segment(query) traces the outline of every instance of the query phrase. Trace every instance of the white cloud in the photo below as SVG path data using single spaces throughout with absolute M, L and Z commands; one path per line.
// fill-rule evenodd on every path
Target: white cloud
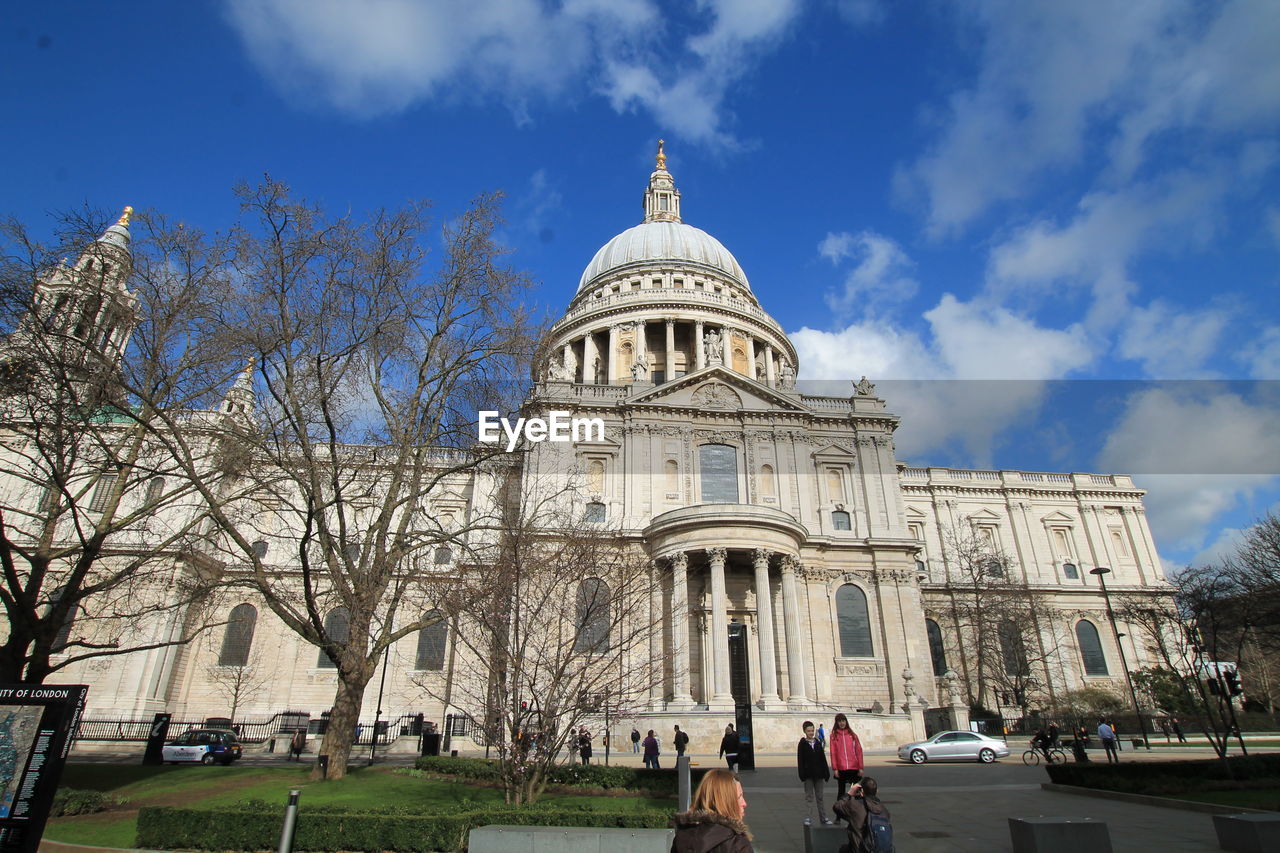
M 856 235 L 845 232 L 827 234 L 818 246 L 819 254 L 837 264 L 847 259 L 856 261 L 854 268 L 846 273 L 840 289 L 829 291 L 825 298 L 829 307 L 839 315 L 846 315 L 854 311 L 869 313 L 881 303 L 907 300 L 914 296 L 920 285 L 908 274 L 914 264 L 894 240 L 871 231 L 865 230 Z
M 1115 177 L 1131 176 L 1149 161 L 1150 141 L 1170 131 L 1188 131 L 1200 139 L 1229 140 L 1238 134 L 1271 127 L 1280 111 L 1280 7 L 1270 0 L 1237 0 L 1208 8 L 1191 0 L 1118 4 L 1105 0 L 975 0 L 964 23 L 975 28 L 982 43 L 975 81 L 950 96 L 935 146 L 896 174 L 898 189 L 925 201 L 930 229 L 937 235 L 963 227 L 993 204 L 1022 197 L 1037 188 L 1048 174 L 1077 166 L 1100 139 L 1109 149 L 1110 170 Z
M 255 64 L 284 95 L 362 118 L 401 111 L 428 99 L 498 98 L 509 105 L 520 122 L 529 119 L 531 102 L 587 92 L 594 84 L 619 112 L 642 107 L 668 130 L 700 142 L 727 144 L 725 101 L 729 87 L 754 68 L 755 62 L 783 39 L 801 7 L 800 0 L 699 0 L 705 27 L 696 33 L 673 33 L 654 0 L 473 0 L 465 3 L 437 0 L 225 0 L 228 17 Z
M 1280 407 L 1275 400 L 1250 400 L 1218 384 L 1191 382 L 1157 386 L 1134 393 L 1098 455 L 1097 470 L 1135 473 L 1136 483 L 1151 490 L 1145 499 L 1150 526 L 1157 539 L 1177 549 L 1201 549 L 1211 523 L 1255 492 L 1273 487 L 1280 479 Z
M 1269 380 L 1280 380 L 1280 326 L 1273 325 L 1265 329 L 1257 339 L 1244 347 L 1241 352 L 1241 359 L 1248 367 L 1250 376 L 1256 379 Z
M 1163 301 L 1156 300 L 1146 307 L 1134 307 L 1127 313 L 1117 352 L 1123 357 L 1140 361 L 1149 376 L 1167 378 L 1194 378 L 1204 375 L 1204 365 L 1215 352 L 1220 338 L 1230 318 L 1226 311 L 1211 309 L 1181 312 Z

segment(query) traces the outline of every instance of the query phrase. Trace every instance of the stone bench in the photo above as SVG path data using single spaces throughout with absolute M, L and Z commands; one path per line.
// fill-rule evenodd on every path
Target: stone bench
M 525 826 L 515 825 L 490 825 L 471 830 L 469 834 L 468 853 L 598 853 L 669 853 L 674 839 L 674 829 L 651 829 Z
M 1220 848 L 1224 850 L 1242 853 L 1259 853 L 1280 850 L 1280 814 L 1227 814 L 1213 816 L 1213 821 Z
M 1090 818 L 1068 817 L 1011 818 L 1008 821 L 1014 853 L 1077 853 L 1082 850 L 1087 850 L 1091 853 L 1112 853 L 1112 847 L 1106 822 Z
M 805 842 L 805 853 L 837 853 L 848 840 L 848 834 L 845 825 L 839 824 L 834 826 L 816 825 L 806 825 L 804 834 Z

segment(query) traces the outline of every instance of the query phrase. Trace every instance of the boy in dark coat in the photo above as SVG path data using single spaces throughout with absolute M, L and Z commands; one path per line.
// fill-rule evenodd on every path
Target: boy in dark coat
M 831 825 L 832 821 L 826 816 L 823 801 L 823 789 L 825 782 L 831 777 L 822 742 L 816 736 L 814 723 L 806 720 L 803 725 L 804 737 L 798 742 L 797 753 L 797 766 L 798 774 L 804 785 L 806 804 L 808 815 L 805 819 L 805 825 L 811 824 L 815 815 L 820 819 L 823 825 Z

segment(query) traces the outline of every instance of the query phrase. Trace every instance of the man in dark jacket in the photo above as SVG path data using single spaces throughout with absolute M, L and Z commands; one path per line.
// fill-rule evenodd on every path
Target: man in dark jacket
M 810 826 L 815 815 L 820 819 L 823 825 L 832 825 L 832 820 L 826 816 L 823 801 L 823 784 L 831 777 L 822 742 L 816 738 L 814 722 L 805 721 L 803 725 L 804 737 L 799 740 L 797 750 L 797 766 L 798 774 L 804 785 L 806 804 L 808 815 L 805 819 L 805 824 Z
M 889 811 L 878 798 L 878 785 L 873 778 L 864 776 L 860 782 L 851 787 L 849 795 L 840 798 L 834 807 L 834 812 L 847 822 L 848 846 L 840 848 L 842 852 L 857 853 L 863 849 L 864 839 L 869 813 L 881 814 L 888 821 Z
M 680 729 L 679 725 L 675 725 L 673 743 L 676 749 L 677 757 L 684 755 L 689 741 L 689 735 Z

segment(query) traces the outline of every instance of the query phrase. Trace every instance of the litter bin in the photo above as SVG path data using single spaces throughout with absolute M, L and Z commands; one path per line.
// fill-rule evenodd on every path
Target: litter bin
M 437 732 L 427 732 L 422 735 L 421 742 L 421 755 L 426 756 L 439 756 L 441 749 L 441 735 Z

